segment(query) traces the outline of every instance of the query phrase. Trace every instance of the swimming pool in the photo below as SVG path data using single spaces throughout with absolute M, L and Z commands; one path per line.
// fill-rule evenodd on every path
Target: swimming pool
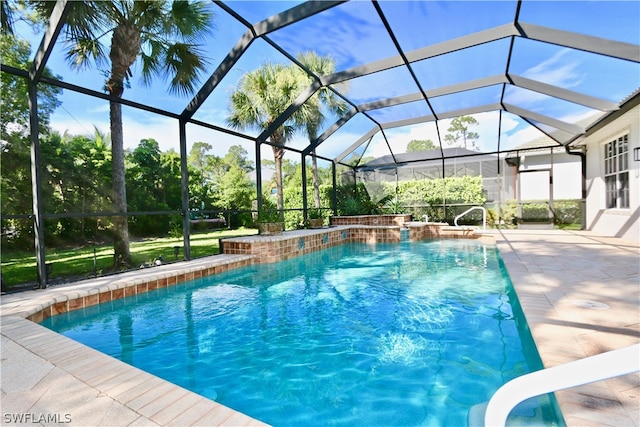
M 394 244 L 346 244 L 274 264 L 256 265 L 49 318 L 41 324 L 149 372 L 275 426 L 279 425 L 466 425 L 470 410 L 488 401 L 497 388 L 510 379 L 540 367 L 539 359 L 520 313 L 510 283 L 495 248 L 472 240 L 432 240 Z M 540 399 L 521 405 L 511 417 L 548 424 L 557 424 L 550 402 Z

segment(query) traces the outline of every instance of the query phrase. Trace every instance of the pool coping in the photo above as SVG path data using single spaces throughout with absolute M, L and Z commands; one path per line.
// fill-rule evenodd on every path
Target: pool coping
M 19 297 L 8 295 L 2 298 L 2 399 L 3 418 L 8 413 L 14 414 L 40 410 L 40 414 L 71 414 L 73 423 L 90 424 L 100 415 L 103 421 L 115 413 L 127 421 L 123 424 L 162 425 L 264 425 L 260 422 L 73 341 L 26 319 L 39 320 L 39 312 L 46 316 L 46 306 L 51 307 L 49 315 L 78 307 L 74 301 L 83 300 L 83 304 L 92 305 L 96 295 L 111 299 L 127 295 L 127 289 L 137 291 L 155 281 L 156 287 L 169 286 L 171 276 L 189 280 L 204 272 L 221 272 L 235 263 L 255 263 L 253 256 L 224 254 L 183 263 L 168 265 L 80 283 L 21 293 Z M 484 239 L 495 240 L 511 278 L 545 366 L 549 367 L 589 355 L 577 338 L 565 339 L 551 343 L 548 337 L 568 330 L 565 321 L 559 321 L 548 296 L 542 295 L 534 288 L 540 285 L 540 277 L 531 274 L 531 265 L 511 236 L 522 238 L 523 233 L 483 232 Z M 595 387 L 596 391 L 581 392 L 565 391 L 556 394 L 568 425 L 585 425 L 585 420 L 593 420 L 593 402 L 603 402 L 605 416 L 598 415 L 598 424 L 609 419 L 610 425 L 631 425 L 640 413 L 629 401 L 639 388 L 640 378 L 636 375 L 631 379 L 632 387 L 617 384 Z M 44 409 L 38 409 L 58 388 L 61 382 L 71 382 L 92 397 L 87 404 L 65 405 L 65 399 L 58 399 Z M 22 367 L 23 360 L 30 360 L 45 373 L 34 383 L 26 382 L 14 373 Z M 86 412 L 85 408 L 92 405 L 106 405 L 107 409 Z M 624 388 L 622 398 L 610 390 Z M 631 325 L 632 335 L 637 340 L 637 325 Z M 559 233 L 564 238 L 574 238 L 575 234 Z M 553 276 L 553 269 L 541 277 Z M 69 395 L 69 402 L 77 402 Z

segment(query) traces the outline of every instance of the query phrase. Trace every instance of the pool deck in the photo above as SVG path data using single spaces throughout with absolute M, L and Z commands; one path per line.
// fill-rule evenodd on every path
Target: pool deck
M 640 249 L 638 244 L 623 241 L 619 239 L 599 236 L 589 232 L 548 230 L 511 230 L 492 232 L 514 286 L 544 365 L 548 368 L 586 357 L 640 343 Z M 640 426 L 640 373 L 636 372 L 622 377 L 556 392 L 556 397 L 568 426 Z M 640 370 L 640 352 L 637 361 Z
M 57 334 L 24 318 L 39 310 L 46 301 L 61 301 L 86 294 L 87 299 L 100 289 L 120 290 L 119 283 L 140 276 L 141 271 L 3 296 L 0 303 L 1 325 L 1 425 L 141 426 L 152 425 L 265 425 L 260 422 Z M 545 367 L 550 367 L 640 342 L 640 247 L 635 244 L 586 232 L 547 230 L 506 230 L 486 232 L 495 239 L 519 298 Z M 556 396 L 568 426 L 640 426 L 640 372 L 618 378 L 558 392 Z M 238 255 L 219 255 L 214 257 L 153 268 L 153 275 L 183 273 L 237 259 Z

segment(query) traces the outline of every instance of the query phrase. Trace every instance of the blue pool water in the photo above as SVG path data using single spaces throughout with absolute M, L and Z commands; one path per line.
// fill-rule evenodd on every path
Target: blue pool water
M 46 319 L 44 325 L 62 334 L 225 405 L 276 426 L 367 426 L 467 425 L 471 410 L 486 402 L 501 385 L 515 377 L 540 368 L 540 362 L 495 247 L 468 240 L 431 240 L 396 244 L 347 244 L 275 264 L 252 266 Z M 547 397 L 518 406 L 510 418 L 517 423 L 558 424 Z

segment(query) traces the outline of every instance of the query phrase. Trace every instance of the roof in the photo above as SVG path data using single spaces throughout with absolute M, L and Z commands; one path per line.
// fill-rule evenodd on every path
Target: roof
M 469 161 L 495 160 L 496 156 L 460 147 L 450 147 L 450 148 L 401 153 L 394 156 L 388 155 L 377 158 L 363 164 L 358 168 L 362 170 L 401 166 L 411 166 L 416 167 L 428 165 L 435 165 L 440 166 L 442 158 L 454 159 L 458 159 L 462 158 Z

